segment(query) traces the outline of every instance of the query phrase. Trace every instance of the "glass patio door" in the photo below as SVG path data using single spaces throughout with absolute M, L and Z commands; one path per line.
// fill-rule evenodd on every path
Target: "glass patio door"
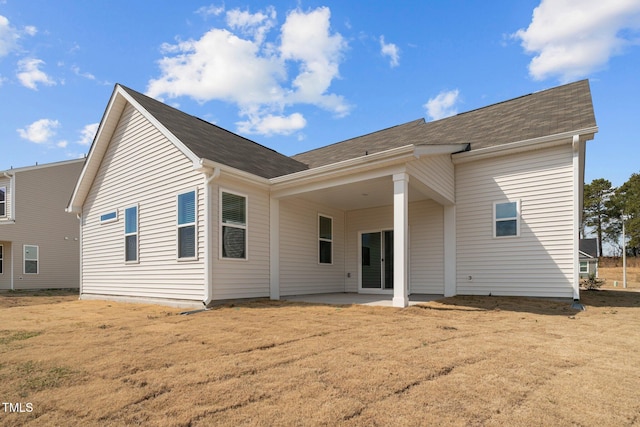
M 393 289 L 393 230 L 386 230 L 386 231 L 363 233 L 361 235 L 361 285 L 362 289 L 375 290 L 389 290 Z

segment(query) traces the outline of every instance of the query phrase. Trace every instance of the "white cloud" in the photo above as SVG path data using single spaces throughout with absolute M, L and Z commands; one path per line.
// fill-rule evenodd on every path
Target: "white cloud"
M 569 81 L 583 77 L 594 71 L 604 68 L 612 56 L 622 53 L 625 48 L 638 42 L 640 26 L 640 2 L 636 0 L 544 0 L 534 9 L 532 20 L 528 28 L 519 30 L 512 36 L 520 41 L 526 52 L 534 55 L 529 65 L 529 73 L 535 80 L 542 80 L 554 76 L 563 81 Z
M 24 32 L 30 36 L 35 36 L 37 33 L 37 28 L 34 26 L 27 26 L 24 28 Z
M 289 102 L 299 102 L 313 104 L 331 111 L 339 117 L 343 117 L 349 113 L 350 108 L 345 102 L 342 96 L 326 93 L 332 81 L 339 76 L 339 67 L 343 54 L 347 47 L 347 43 L 339 33 L 330 34 L 330 10 L 324 6 L 307 13 L 297 10 L 290 12 L 281 30 L 281 43 L 280 50 L 281 58 L 285 60 L 291 60 L 299 63 L 299 73 L 292 83 L 295 91 L 289 95 Z
M 268 7 L 266 13 L 260 12 L 252 14 L 247 11 L 242 11 L 235 9 L 227 12 L 226 18 L 227 24 L 230 29 L 239 31 L 243 34 L 254 38 L 255 42 L 259 44 L 262 44 L 268 31 L 276 24 L 276 10 L 272 7 Z
M 399 65 L 399 49 L 396 44 L 390 43 L 385 43 L 384 36 L 380 36 L 381 55 L 389 57 L 390 61 L 390 65 L 392 68 Z
M 19 32 L 14 28 L 10 24 L 8 19 L 0 14 L 0 57 L 6 56 L 10 52 L 17 46 L 17 41 L 19 37 Z
M 37 91 L 37 84 L 50 85 L 56 85 L 55 81 L 49 77 L 46 73 L 39 69 L 40 67 L 45 64 L 42 60 L 34 58 L 28 58 L 18 61 L 18 72 L 17 77 L 24 86 Z
M 96 78 L 93 74 L 86 72 L 82 72 L 78 66 L 72 66 L 71 69 L 73 73 L 80 77 L 87 78 L 85 79 L 92 80 L 96 80 Z
M 266 41 L 268 33 L 276 26 L 276 10 L 271 7 L 254 14 L 236 9 L 226 12 L 227 29 L 213 28 L 197 40 L 180 41 L 174 44 L 165 43 L 162 47 L 163 58 L 159 60 L 160 76 L 148 82 L 147 94 L 160 99 L 188 96 L 202 103 L 215 99 L 235 103 L 238 107 L 240 116 L 248 119 L 237 124 L 247 133 L 288 134 L 307 125 L 301 113 L 284 114 L 284 110 L 298 104 L 308 104 L 320 107 L 340 116 L 348 115 L 350 107 L 340 95 L 328 93 L 332 81 L 339 77 L 339 66 L 347 44 L 339 33 L 332 33 L 330 29 L 330 12 L 328 8 L 320 8 L 306 12 L 295 10 L 289 13 L 280 29 L 279 43 Z M 288 75 L 287 70 L 295 72 L 293 78 Z
M 29 125 L 23 129 L 16 129 L 20 136 L 20 137 L 34 143 L 41 144 L 47 144 L 52 137 L 56 135 L 55 129 L 59 128 L 60 124 L 57 120 L 45 119 L 40 119 Z
M 424 104 L 427 114 L 431 120 L 437 120 L 457 114 L 457 109 L 455 105 L 459 102 L 459 90 L 456 89 L 451 91 L 444 91 L 440 93 L 434 98 L 430 98 L 426 104 Z
M 92 143 L 95 136 L 99 127 L 99 123 L 94 123 L 83 126 L 85 127 L 80 131 L 81 139 L 77 143 L 83 145 L 88 145 Z
M 64 140 L 57 142 L 56 145 L 57 147 L 62 148 L 66 148 L 68 144 L 68 142 Z
M 289 135 L 306 127 L 306 121 L 302 114 L 298 113 L 294 113 L 288 116 L 276 115 L 268 114 L 260 116 L 250 116 L 249 120 L 235 123 L 238 127 L 239 132 L 251 134 L 259 134 L 268 136 L 276 134 L 283 135 Z
M 218 16 L 223 13 L 225 9 L 224 5 L 220 6 L 211 5 L 209 6 L 204 6 L 199 8 L 196 12 L 196 13 L 201 15 L 206 18 L 207 17 L 212 15 L 214 16 Z

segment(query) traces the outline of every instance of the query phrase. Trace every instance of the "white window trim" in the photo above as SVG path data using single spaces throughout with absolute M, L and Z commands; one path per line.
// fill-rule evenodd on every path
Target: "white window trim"
M 4 214 L 0 215 L 0 218 L 5 218 L 9 216 L 8 214 L 7 205 L 8 207 L 7 201 L 8 197 L 7 188 L 6 186 L 0 186 L 0 190 L 4 190 L 5 200 L 0 202 L 1 205 L 4 205 Z
M 220 187 L 219 192 L 219 258 L 220 260 L 236 262 L 244 262 L 249 260 L 249 199 L 248 195 L 238 192 Z M 245 258 L 231 258 L 223 256 L 223 227 L 225 226 L 239 228 L 245 230 Z M 223 224 L 223 214 L 222 197 L 223 193 L 231 194 L 245 198 L 245 225 L 227 224 Z
M 23 246 L 23 274 L 27 275 L 27 274 L 31 275 L 35 274 L 35 275 L 39 274 L 39 269 L 40 265 L 39 260 L 40 256 L 40 252 L 39 245 L 25 244 Z M 26 261 L 35 261 L 31 259 L 27 260 L 25 254 L 26 256 L 26 247 L 33 247 L 37 248 L 37 256 L 35 260 L 36 262 L 36 273 L 27 273 L 26 270 Z
M 520 237 L 521 213 L 521 199 L 516 199 L 514 200 L 506 200 L 493 202 L 493 214 L 492 218 L 493 236 L 494 239 L 504 239 L 515 238 Z M 499 221 L 510 221 L 516 219 L 516 234 L 507 236 L 497 236 L 497 232 L 496 223 Z M 516 203 L 516 215 L 515 217 L 496 219 L 496 208 L 498 204 L 505 204 L 508 203 Z
M 189 261 L 198 261 L 198 216 L 199 206 L 198 191 L 197 187 L 176 194 L 175 199 L 176 203 L 175 207 L 176 229 L 176 260 L 180 262 Z M 187 194 L 194 191 L 195 203 L 194 222 L 191 223 L 179 224 L 178 209 L 178 200 L 180 195 Z M 190 226 L 194 226 L 194 246 L 195 244 L 194 252 L 195 256 L 191 257 L 179 257 L 179 229 Z
M 332 216 L 320 213 L 318 213 L 317 218 L 317 242 L 318 240 L 317 249 L 317 261 L 318 265 L 333 265 L 334 253 L 333 234 L 334 236 L 334 219 Z M 326 263 L 320 262 L 320 242 L 323 241 L 331 243 L 331 263 Z M 331 220 L 331 239 L 321 238 L 320 235 L 320 218 L 323 217 Z
M 118 213 L 118 209 L 112 209 L 104 212 L 99 215 L 99 220 L 100 224 L 106 224 L 118 221 L 119 217 Z M 110 219 L 104 220 L 102 220 L 102 216 L 107 215 L 112 213 L 115 213 L 115 217 Z
M 588 274 L 589 272 L 589 261 L 579 261 L 579 273 L 584 274 Z M 586 266 L 586 271 L 582 271 L 582 266 L 583 262 Z
M 2 244 L 0 244 L 0 275 L 3 275 L 4 273 L 4 263 L 3 265 L 4 259 L 4 245 Z
M 140 250 L 139 223 L 140 213 L 139 204 L 127 205 L 123 210 L 123 228 L 124 234 L 124 250 L 123 257 L 126 264 L 138 264 L 140 257 Z M 136 208 L 136 232 L 132 233 L 126 233 L 126 210 L 134 207 Z M 132 236 L 135 235 L 136 237 L 136 260 L 126 260 L 126 236 Z

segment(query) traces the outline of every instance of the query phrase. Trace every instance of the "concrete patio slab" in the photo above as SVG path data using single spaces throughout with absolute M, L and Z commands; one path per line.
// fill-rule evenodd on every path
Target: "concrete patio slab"
M 306 295 L 284 296 L 280 300 L 335 305 L 350 305 L 354 304 L 359 305 L 382 306 L 392 307 L 392 301 L 393 295 L 347 293 L 329 293 L 325 294 L 314 294 Z M 413 294 L 409 296 L 409 305 L 413 305 L 425 302 L 432 301 L 444 298 L 443 295 L 423 294 Z

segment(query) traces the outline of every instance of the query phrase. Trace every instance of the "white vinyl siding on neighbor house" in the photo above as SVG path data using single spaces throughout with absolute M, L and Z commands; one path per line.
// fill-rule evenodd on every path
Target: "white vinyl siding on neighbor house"
M 345 291 L 344 246 L 344 211 L 300 198 L 292 198 L 280 200 L 280 294 L 284 296 Z M 333 249 L 332 264 L 319 264 L 318 243 L 319 215 L 328 216 L 332 218 Z
M 231 179 L 223 175 L 221 178 L 213 181 L 210 192 L 212 239 L 210 256 L 213 285 L 213 299 L 218 300 L 223 299 L 265 297 L 269 297 L 270 269 L 269 192 L 267 188 Z M 221 240 L 223 227 L 232 224 L 222 225 L 222 192 L 245 197 L 246 207 L 245 225 L 243 229 L 239 223 L 236 229 L 242 229 L 246 232 L 245 236 L 246 248 L 246 258 L 229 258 L 223 257 Z
M 520 295 L 548 297 L 573 297 L 572 279 L 575 270 L 573 241 L 577 228 L 573 223 L 573 171 L 571 145 L 567 144 L 550 148 L 457 164 L 456 168 L 457 276 L 457 293 L 480 295 Z M 519 218 L 520 234 L 518 238 L 494 238 L 495 221 L 494 202 L 519 200 L 520 212 Z
M 82 263 L 83 295 L 109 295 L 199 301 L 204 299 L 205 276 L 204 271 L 204 229 L 203 174 L 193 170 L 193 163 L 182 154 L 166 137 L 131 106 L 127 106 L 122 114 L 83 207 Z M 197 249 L 198 261 L 184 263 L 177 260 L 176 253 L 176 210 L 173 206 L 176 194 L 197 189 Z M 138 262 L 134 264 L 125 263 L 125 248 L 123 243 L 124 219 L 124 209 L 134 204 L 138 206 L 138 227 L 137 231 L 138 249 Z M 119 209 L 119 219 L 109 223 L 100 223 L 100 216 L 114 209 Z
M 409 203 L 409 282 L 410 292 L 414 294 L 444 294 L 444 218 L 443 207 L 439 204 L 432 200 L 426 200 Z M 358 266 L 360 262 L 360 255 L 358 245 L 358 233 L 363 231 L 386 230 L 393 230 L 393 205 L 350 211 L 346 213 L 347 231 L 346 235 L 347 245 L 346 272 L 351 274 L 346 280 L 346 292 L 358 292 L 359 281 L 358 272 Z

